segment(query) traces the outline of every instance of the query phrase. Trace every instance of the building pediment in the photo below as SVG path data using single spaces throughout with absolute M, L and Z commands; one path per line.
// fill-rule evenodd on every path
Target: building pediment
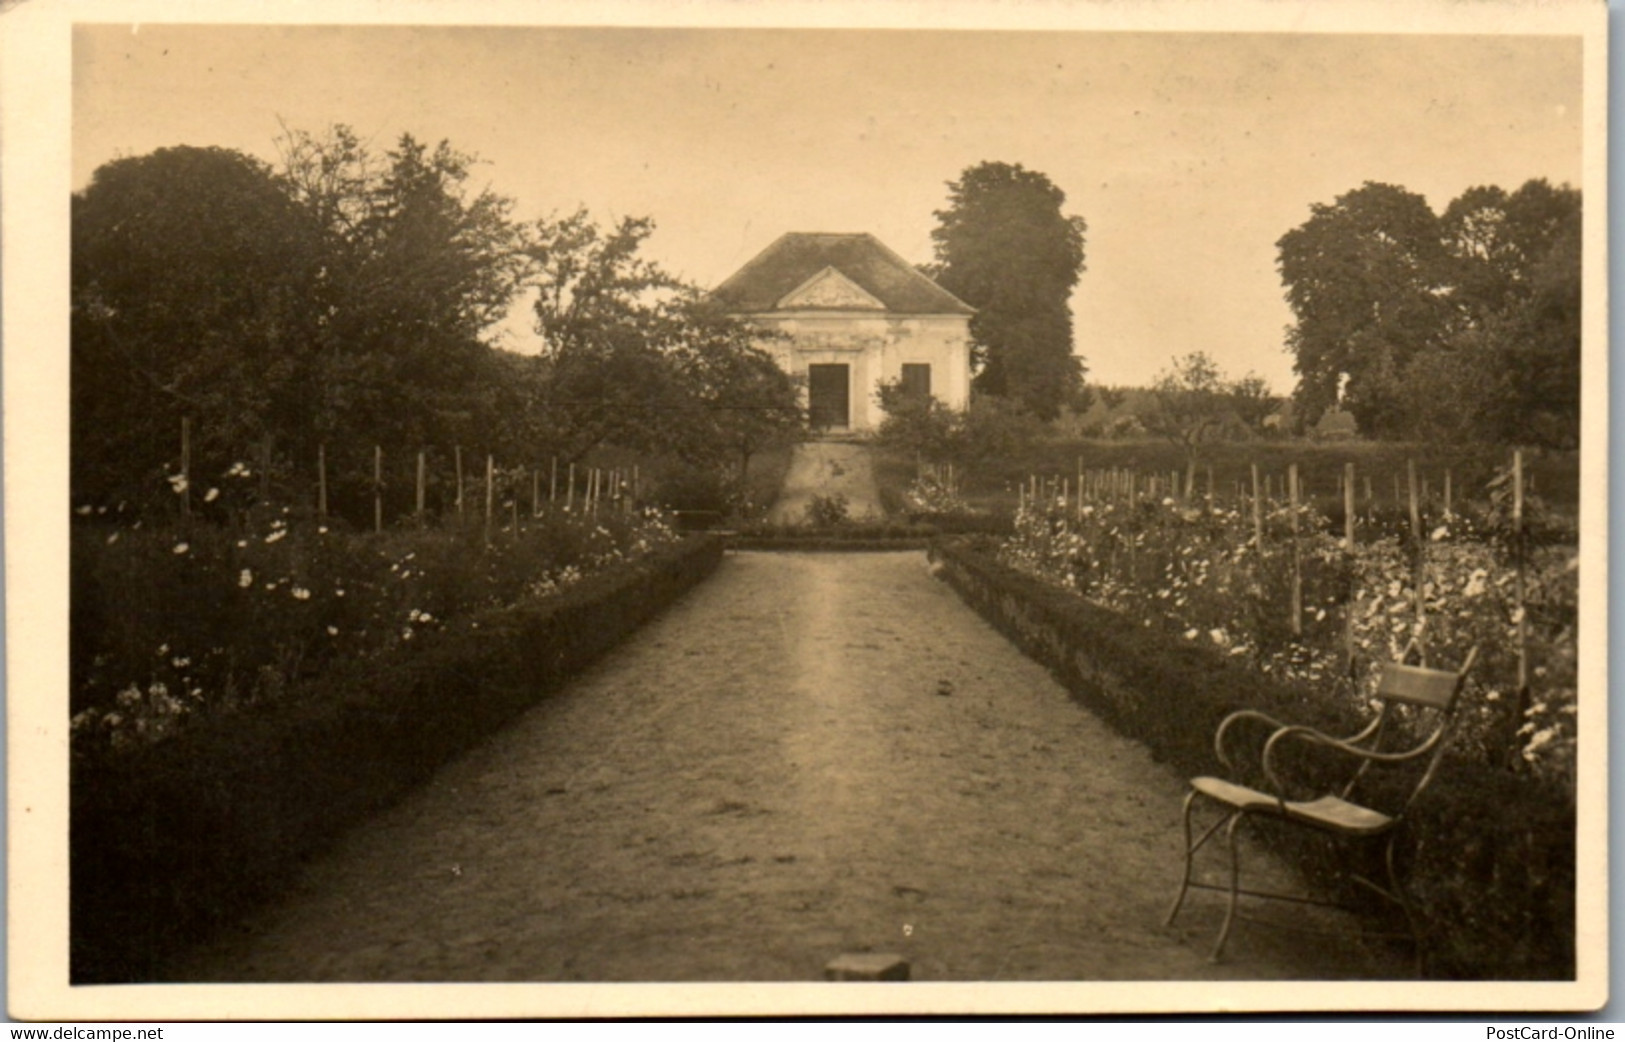
M 780 310 L 827 309 L 885 311 L 886 307 L 884 303 L 832 266 L 827 266 L 778 300 L 775 307 Z

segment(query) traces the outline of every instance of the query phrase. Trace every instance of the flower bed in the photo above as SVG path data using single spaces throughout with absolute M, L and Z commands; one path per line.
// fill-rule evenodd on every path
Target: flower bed
M 151 728 L 115 742 L 98 726 L 76 745 L 71 778 L 71 970 L 74 983 L 146 980 L 176 946 L 231 921 L 252 902 L 276 890 L 299 859 L 429 775 L 438 766 L 528 707 L 709 575 L 721 560 L 722 542 L 704 536 L 664 543 L 579 580 L 561 581 L 560 573 L 497 576 L 514 562 L 505 554 L 485 563 L 480 575 L 512 586 L 514 604 L 478 606 L 491 587 L 476 582 L 472 610 L 440 619 L 441 602 L 431 601 L 428 623 L 384 612 L 389 629 L 374 652 L 332 657 L 316 675 L 290 683 L 277 697 L 244 698 L 151 741 Z M 389 579 L 404 586 L 412 581 L 384 565 L 380 603 L 397 604 Z M 299 607 L 310 603 L 282 593 Z
M 487 543 L 483 529 L 401 529 L 373 535 L 280 512 L 252 514 L 230 525 L 200 525 L 168 530 L 80 525 L 72 533 L 71 703 L 75 747 L 159 741 L 201 716 L 275 701 L 336 663 L 377 662 L 416 651 L 467 614 L 567 588 L 597 570 L 638 558 L 678 538 L 662 515 L 609 512 L 594 518 L 564 511 L 522 522 L 518 531 L 498 530 Z
M 1056 675 L 1082 702 L 1186 776 L 1218 772 L 1211 745 L 1217 723 L 1235 709 L 1254 708 L 1335 732 L 1350 733 L 1361 709 L 1351 700 L 1325 699 L 1320 688 L 1285 675 L 1266 676 L 1213 641 L 1188 640 L 1153 621 L 1103 607 L 1003 563 L 1000 544 L 994 539 L 969 537 L 939 542 L 932 552 L 945 578 L 973 608 Z M 1574 973 L 1574 813 L 1571 795 L 1559 780 L 1514 776 L 1457 754 L 1410 813 L 1413 839 L 1409 880 L 1430 941 L 1429 958 L 1435 975 L 1468 979 L 1568 979 Z M 1330 887 L 1341 874 L 1336 850 L 1299 834 L 1263 829 L 1266 839 L 1319 886 Z M 1179 858 L 1179 836 L 1169 833 L 1170 864 Z

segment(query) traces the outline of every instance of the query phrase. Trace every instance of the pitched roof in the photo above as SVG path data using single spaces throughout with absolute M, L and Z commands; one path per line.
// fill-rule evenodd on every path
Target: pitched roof
M 975 310 L 925 276 L 870 234 L 805 233 L 791 232 L 780 237 L 714 290 L 712 297 L 734 312 L 755 313 L 779 310 L 784 299 L 831 267 L 878 301 L 889 312 L 908 314 L 972 314 Z M 793 310 L 817 309 L 803 302 L 795 304 Z

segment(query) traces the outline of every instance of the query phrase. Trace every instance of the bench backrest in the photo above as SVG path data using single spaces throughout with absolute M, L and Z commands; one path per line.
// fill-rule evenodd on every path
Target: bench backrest
M 1375 696 L 1384 700 L 1448 711 L 1461 687 L 1465 674 L 1456 672 L 1392 663 L 1383 663 Z

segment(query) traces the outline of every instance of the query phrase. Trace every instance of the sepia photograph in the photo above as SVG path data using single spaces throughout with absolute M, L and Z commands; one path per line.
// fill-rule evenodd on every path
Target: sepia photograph
M 171 7 L 107 1 L 0 12 L 6 52 L 5 420 L 11 1015 L 20 1019 L 329 1019 L 1596 1009 L 1607 1000 L 1607 458 L 1605 4 L 634 4 L 590 12 L 551 3 Z

